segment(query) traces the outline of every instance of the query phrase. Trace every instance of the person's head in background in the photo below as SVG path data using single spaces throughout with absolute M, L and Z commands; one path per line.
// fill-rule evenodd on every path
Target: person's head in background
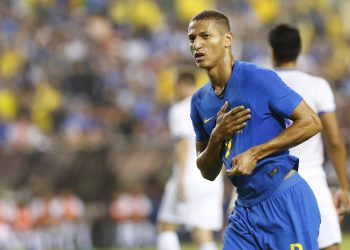
M 269 33 L 268 38 L 269 44 L 271 48 L 271 53 L 272 63 L 274 67 L 296 67 L 297 59 L 301 51 L 302 46 L 301 45 L 301 39 L 300 34 L 298 29 L 290 25 L 286 24 L 280 24 L 273 28 Z
M 180 70 L 177 76 L 175 84 L 175 98 L 177 101 L 182 100 L 186 98 L 191 96 L 194 93 L 196 85 L 196 80 L 194 72 L 189 69 L 183 70 L 184 69 Z

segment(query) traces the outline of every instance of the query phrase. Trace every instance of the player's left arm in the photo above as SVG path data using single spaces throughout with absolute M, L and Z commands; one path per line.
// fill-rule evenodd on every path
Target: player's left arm
M 296 146 L 310 138 L 322 130 L 322 124 L 318 116 L 308 105 L 303 99 L 296 107 L 289 118 L 293 121 L 292 125 L 287 128 L 281 133 L 278 136 L 267 142 L 253 147 L 238 155 L 232 159 L 232 168 L 227 171 L 229 176 L 232 176 L 237 174 L 250 175 L 258 161 L 269 155 L 279 151 L 288 149 L 292 147 Z
M 179 173 L 178 180 L 178 199 L 182 201 L 185 201 L 187 197 L 186 195 L 185 186 L 185 176 L 187 157 L 187 153 L 189 149 L 189 139 L 184 137 L 185 138 L 182 138 L 178 139 L 175 145 L 176 153 L 175 155 L 178 169 Z
M 332 112 L 321 114 L 320 117 L 323 127 L 323 133 L 325 141 L 327 152 L 331 162 L 334 167 L 339 181 L 340 189 L 336 193 L 334 199 L 338 214 L 340 218 L 349 210 L 349 185 L 346 170 L 346 153 L 345 144 L 340 132 L 337 120 L 336 113 Z

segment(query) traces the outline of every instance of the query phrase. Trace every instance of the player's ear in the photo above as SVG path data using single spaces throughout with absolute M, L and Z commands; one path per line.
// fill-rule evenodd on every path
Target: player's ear
M 225 33 L 224 44 L 225 48 L 227 48 L 231 46 L 232 45 L 233 37 L 233 33 L 230 31 Z

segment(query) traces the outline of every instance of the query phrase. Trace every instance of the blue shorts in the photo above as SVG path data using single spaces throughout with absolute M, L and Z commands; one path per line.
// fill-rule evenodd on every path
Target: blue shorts
M 228 226 L 226 227 L 223 250 L 254 250 L 259 249 L 266 250 L 270 249 L 277 250 L 285 249 L 298 250 L 319 250 L 317 241 L 320 223 L 320 215 L 316 199 L 312 191 L 304 179 L 303 180 L 297 172 L 294 175 L 284 180 L 272 195 L 258 204 L 251 207 L 238 206 L 237 201 L 233 212 L 230 217 Z

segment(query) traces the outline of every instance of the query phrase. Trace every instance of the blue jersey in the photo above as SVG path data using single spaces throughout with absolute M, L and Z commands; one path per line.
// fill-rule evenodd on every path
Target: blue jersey
M 288 118 L 297 106 L 302 101 L 302 97 L 287 86 L 278 76 L 275 72 L 257 66 L 246 62 L 236 61 L 233 68 L 230 78 L 225 88 L 224 95 L 217 96 L 210 82 L 209 82 L 193 94 L 191 104 L 191 117 L 196 135 L 196 141 L 207 141 L 215 125 L 217 113 L 227 100 L 229 105 L 228 110 L 239 105 L 243 105 L 251 110 L 251 119 L 248 120 L 245 128 L 234 134 L 231 140 L 225 142 L 221 155 L 223 161 L 226 169 L 230 169 L 232 165 L 232 158 L 252 147 L 267 142 L 280 134 L 285 128 L 284 118 Z M 287 149 L 268 156 L 258 162 L 253 172 L 249 175 L 237 175 L 230 178 L 231 182 L 237 187 L 238 197 L 237 202 L 243 206 L 251 206 L 256 204 L 270 195 L 283 180 L 286 174 L 293 168 L 297 170 L 298 166 L 298 159 L 290 155 Z

